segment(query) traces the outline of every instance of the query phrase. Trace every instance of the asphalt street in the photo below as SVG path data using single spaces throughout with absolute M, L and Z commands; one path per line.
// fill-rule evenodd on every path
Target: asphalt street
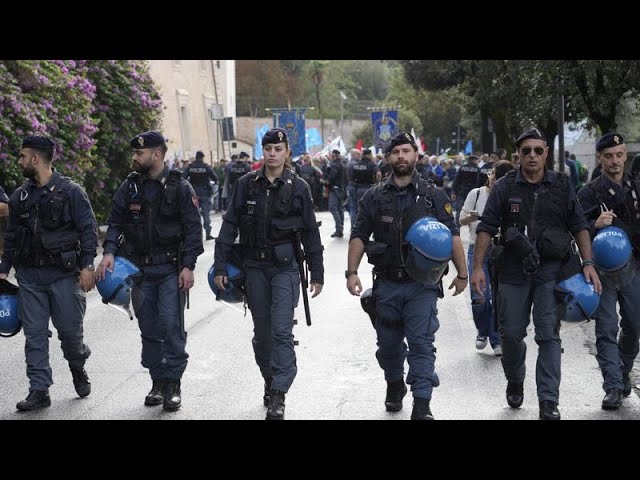
M 251 344 L 252 324 L 249 311 L 246 316 L 215 301 L 207 282 L 207 272 L 213 261 L 214 241 L 208 241 L 195 271 L 196 281 L 185 316 L 188 338 L 189 364 L 182 381 L 183 407 L 176 413 L 166 413 L 159 407 L 144 407 L 143 402 L 151 384 L 147 371 L 140 364 L 140 335 L 136 321 L 130 321 L 124 313 L 102 303 L 96 290 L 89 293 L 85 326 L 86 341 L 93 352 L 86 366 L 92 385 L 92 395 L 78 399 L 55 332 L 50 341 L 50 354 L 55 383 L 50 388 L 52 406 L 37 412 L 18 413 L 14 405 L 29 393 L 25 370 L 23 333 L 8 339 L 0 338 L 0 419 L 81 419 L 92 420 L 177 419 L 262 420 L 266 410 L 262 403 L 262 380 L 254 360 Z M 296 312 L 298 323 L 294 330 L 297 341 L 298 375 L 286 399 L 286 419 L 381 420 L 409 419 L 411 411 L 411 396 L 405 397 L 403 411 L 393 414 L 385 412 L 384 403 L 386 384 L 375 357 L 375 333 L 357 298 L 347 292 L 344 279 L 348 238 L 332 239 L 333 220 L 329 212 L 318 213 L 325 252 L 325 285 L 321 295 L 311 301 L 312 326 L 305 325 L 302 300 Z M 538 404 L 535 392 L 535 363 L 537 347 L 533 340 L 533 326 L 528 329 L 527 373 L 524 405 L 519 409 L 509 409 L 505 399 L 506 384 L 499 357 L 495 357 L 490 347 L 480 352 L 475 347 L 476 333 L 471 314 L 468 290 L 454 298 L 449 291 L 438 304 L 440 328 L 436 335 L 437 358 L 435 367 L 441 383 L 434 393 L 431 404 L 435 419 L 483 420 L 538 419 Z M 594 326 L 593 322 L 580 325 L 564 325 L 562 335 L 564 354 L 559 408 L 563 419 L 640 419 L 640 403 L 636 388 L 619 411 L 606 412 L 600 406 L 603 397 L 602 380 L 595 357 Z M 370 268 L 365 258 L 359 270 L 365 288 L 371 286 Z M 221 216 L 216 214 L 212 216 L 214 235 L 220 228 Z M 452 267 L 445 283 L 446 288 L 456 272 Z M 345 231 L 349 230 L 349 214 L 345 214 Z M 462 236 L 466 248 L 466 228 Z

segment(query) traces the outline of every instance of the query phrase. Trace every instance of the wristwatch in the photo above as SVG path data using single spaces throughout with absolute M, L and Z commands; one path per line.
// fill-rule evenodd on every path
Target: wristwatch
M 95 270 L 95 266 L 92 264 L 89 265 L 83 268 L 85 270 L 89 270 L 87 271 L 94 272 Z
M 355 270 L 345 270 L 345 278 L 347 278 L 347 279 L 352 275 L 357 275 L 357 271 Z

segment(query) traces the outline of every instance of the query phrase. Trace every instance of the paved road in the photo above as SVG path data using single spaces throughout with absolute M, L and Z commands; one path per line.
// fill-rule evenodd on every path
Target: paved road
M 149 376 L 140 364 L 140 337 L 136 322 L 111 307 L 102 304 L 96 290 L 89 294 L 85 328 L 87 341 L 94 353 L 86 365 L 94 390 L 85 400 L 77 397 L 55 333 L 51 341 L 51 359 L 55 384 L 51 387 L 52 407 L 39 412 L 17 413 L 14 404 L 26 396 L 28 388 L 23 354 L 24 338 L 22 334 L 10 339 L 0 339 L 0 419 L 264 419 L 261 377 L 254 361 L 251 345 L 252 327 L 250 319 L 213 301 L 205 276 L 213 260 L 213 242 L 206 242 L 206 251 L 200 258 L 196 272 L 196 284 L 191 294 L 191 308 L 186 314 L 190 362 L 183 379 L 183 408 L 175 413 L 164 413 L 160 407 L 144 407 L 143 400 L 150 387 Z M 311 301 L 313 326 L 305 326 L 302 301 L 296 315 L 301 320 L 295 330 L 298 359 L 298 375 L 287 397 L 286 419 L 408 419 L 411 411 L 411 398 L 406 396 L 404 410 L 394 415 L 384 411 L 385 381 L 375 358 L 375 335 L 367 316 L 360 309 L 358 299 L 347 294 L 343 272 L 346 267 L 347 239 L 331 239 L 333 221 L 329 213 L 320 213 L 322 239 L 325 246 L 326 282 L 322 295 Z M 527 339 L 529 347 L 524 406 L 516 411 L 508 407 L 504 398 L 505 382 L 499 358 L 493 356 L 490 348 L 480 352 L 475 349 L 475 329 L 472 321 L 468 291 L 454 298 L 449 294 L 439 302 L 440 329 L 436 336 L 437 356 L 436 369 L 442 385 L 434 391 L 432 409 L 437 419 L 537 419 L 538 411 L 534 380 L 536 347 L 531 327 Z M 605 412 L 599 407 L 602 399 L 601 377 L 594 355 L 593 323 L 563 330 L 564 349 L 560 409 L 563 419 L 640 419 L 640 402 L 635 391 L 617 412 Z M 366 289 L 371 283 L 368 265 L 364 261 L 360 271 Z M 213 215 L 213 231 L 218 232 L 220 215 Z M 455 272 L 445 280 L 447 287 Z

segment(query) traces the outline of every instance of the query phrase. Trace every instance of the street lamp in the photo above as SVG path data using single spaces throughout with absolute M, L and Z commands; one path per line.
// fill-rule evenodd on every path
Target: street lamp
M 344 100 L 348 99 L 347 98 L 343 91 L 339 91 L 340 95 L 340 135 L 344 142 L 343 131 L 343 106 Z

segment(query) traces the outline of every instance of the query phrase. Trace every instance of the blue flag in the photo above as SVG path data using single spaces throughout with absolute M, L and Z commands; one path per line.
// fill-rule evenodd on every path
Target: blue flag
M 262 138 L 270 128 L 268 124 L 264 124 L 264 125 L 260 127 L 256 127 L 256 140 L 254 148 L 254 158 L 258 159 L 263 156 L 262 143 Z
M 299 109 L 283 110 L 274 115 L 274 123 L 278 122 L 275 126 L 282 128 L 286 130 L 289 138 L 289 147 L 292 152 L 292 157 L 295 157 L 307 151 L 305 131 L 305 108 L 297 108 Z
M 318 146 L 322 146 L 323 143 L 321 137 L 320 133 L 317 128 L 310 128 L 306 130 L 306 142 L 307 148 L 311 149 L 313 147 Z
M 373 135 L 376 149 L 382 149 L 398 132 L 398 110 L 383 110 L 381 111 L 376 111 L 372 112 L 371 117 L 373 129 Z
M 472 154 L 473 145 L 471 139 L 469 139 L 466 144 L 464 151 L 465 156 L 466 155 L 468 155 Z

